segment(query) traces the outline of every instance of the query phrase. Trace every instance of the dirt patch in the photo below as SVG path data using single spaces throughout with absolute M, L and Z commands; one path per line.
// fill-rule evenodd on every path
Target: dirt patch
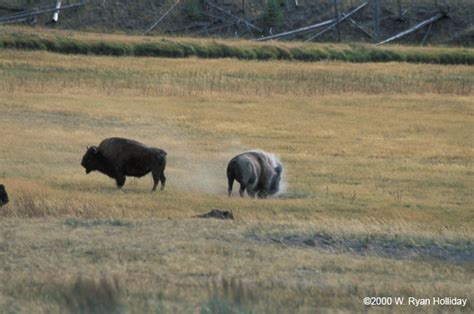
M 283 199 L 304 199 L 311 198 L 313 197 L 312 193 L 306 191 L 298 190 L 290 190 L 285 192 L 279 193 L 276 197 L 276 198 Z
M 296 235 L 274 236 L 269 235 L 266 239 L 253 235 L 252 238 L 258 240 L 265 240 L 284 245 L 311 248 L 334 253 L 350 253 L 363 256 L 374 255 L 388 258 L 401 259 L 406 259 L 429 258 L 448 262 L 459 263 L 474 262 L 474 245 L 470 240 L 446 241 L 441 243 L 428 239 L 411 239 L 388 235 L 373 235 L 346 237 L 337 237 L 323 233 L 316 233 L 311 235 Z

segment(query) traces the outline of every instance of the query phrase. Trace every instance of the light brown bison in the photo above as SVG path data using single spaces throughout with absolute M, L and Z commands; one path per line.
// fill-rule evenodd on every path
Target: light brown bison
M 281 176 L 283 169 L 282 165 L 273 155 L 263 151 L 249 151 L 236 156 L 231 159 L 227 167 L 228 189 L 228 195 L 231 197 L 234 179 L 240 183 L 239 193 L 242 198 L 246 189 L 248 195 L 252 197 L 266 198 L 268 195 L 272 195 L 279 192 Z
M 133 140 L 122 138 L 109 138 L 104 140 L 97 146 L 88 147 L 81 164 L 85 169 L 87 174 L 93 171 L 98 171 L 116 180 L 117 188 L 122 188 L 126 180 L 126 176 L 141 177 L 151 172 L 154 182 L 152 191 L 155 191 L 158 184 L 161 180 L 161 191 L 165 186 L 166 178 L 164 172 L 166 164 L 166 157 L 167 153 L 162 149 L 150 147 Z

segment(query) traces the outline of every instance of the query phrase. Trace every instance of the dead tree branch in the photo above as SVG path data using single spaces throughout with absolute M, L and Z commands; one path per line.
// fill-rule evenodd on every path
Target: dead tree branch
M 371 39 L 373 40 L 375 38 L 373 34 L 367 30 L 362 26 L 355 21 L 354 19 L 350 18 L 347 20 L 353 25 L 356 27 L 363 33 Z M 344 17 L 345 15 L 346 14 L 341 15 Z
M 431 31 L 432 27 L 433 24 L 430 24 L 427 31 L 424 36 L 421 43 L 422 46 L 426 44 L 425 43 Z
M 169 14 L 179 3 L 181 1 L 177 0 L 161 17 L 146 30 L 143 34 L 144 35 L 148 34 L 151 31 Z
M 228 12 L 222 8 L 214 4 L 209 1 L 205 1 L 208 5 L 222 12 L 227 15 L 228 15 L 234 19 L 239 23 L 243 23 L 247 25 L 247 26 L 256 30 L 262 33 L 263 31 L 262 29 L 247 21 L 239 17 L 232 14 L 233 13 Z
M 337 26 L 339 24 L 346 20 L 363 8 L 369 3 L 367 2 L 365 2 L 363 3 L 353 10 L 346 14 L 343 14 L 343 17 L 325 29 L 307 39 L 306 41 L 309 41 L 314 39 L 325 33 L 330 30 Z
M 0 20 L 0 24 L 14 23 L 16 22 L 23 21 L 29 17 L 33 17 L 44 13 L 59 11 L 82 6 L 86 5 L 85 0 L 82 0 L 78 3 L 65 5 L 59 8 L 57 8 L 55 4 L 55 6 L 43 9 L 24 11 L 17 13 L 1 17 Z
M 408 29 L 393 36 L 378 43 L 377 46 L 382 45 L 412 33 L 424 27 L 433 23 L 446 16 L 446 13 L 441 12 L 424 21 L 418 24 L 413 27 Z
M 335 22 L 337 20 L 335 19 L 332 19 L 325 21 L 315 24 L 297 29 L 273 35 L 260 38 L 256 39 L 258 41 L 262 41 L 279 38 L 284 37 L 311 30 L 328 25 Z

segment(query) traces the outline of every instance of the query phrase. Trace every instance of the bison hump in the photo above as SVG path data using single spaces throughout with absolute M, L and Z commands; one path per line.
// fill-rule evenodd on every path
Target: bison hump
M 99 146 L 99 151 L 108 159 L 112 161 L 118 159 L 135 155 L 140 156 L 146 155 L 150 153 L 151 148 L 145 145 L 133 140 L 122 138 L 109 138 L 102 141 Z

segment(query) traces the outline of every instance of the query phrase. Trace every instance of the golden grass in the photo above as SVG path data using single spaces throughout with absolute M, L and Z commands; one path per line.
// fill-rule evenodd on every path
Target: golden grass
M 0 283 L 0 307 L 0 311 L 49 312 L 68 310 L 69 290 L 78 284 L 113 291 L 112 300 L 130 312 L 198 312 L 203 309 L 232 307 L 257 312 L 367 311 L 362 304 L 362 296 L 460 296 L 472 298 L 473 199 L 472 195 L 473 73 L 473 67 L 399 64 L 349 64 L 329 62 L 315 64 L 221 60 L 92 57 L 0 50 L 0 178 L 10 194 L 11 203 L 0 209 Z M 110 136 L 126 136 L 168 150 L 167 190 L 151 194 L 151 178 L 128 179 L 123 191 L 116 191 L 113 180 L 96 173 L 86 175 L 79 164 L 86 147 Z M 225 164 L 234 154 L 255 147 L 278 153 L 284 163 L 287 189 L 280 199 L 257 200 L 226 197 Z M 384 257 L 367 251 L 367 256 L 338 247 L 327 250 L 272 240 L 310 237 L 315 234 L 326 234 L 338 239 L 392 239 L 402 248 L 431 247 L 471 251 L 471 257 L 454 261 L 425 257 Z M 234 210 L 235 222 L 190 219 L 213 208 Z M 79 295 L 73 304 L 91 304 Z M 431 307 L 422 309 L 435 312 L 441 308 Z

